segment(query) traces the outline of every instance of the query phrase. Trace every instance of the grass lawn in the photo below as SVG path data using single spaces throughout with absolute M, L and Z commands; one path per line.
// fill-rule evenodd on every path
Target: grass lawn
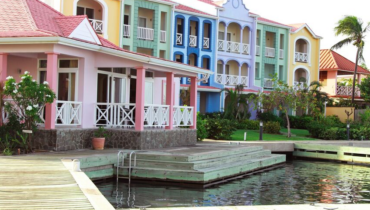
M 278 141 L 285 140 L 289 141 L 298 140 L 318 140 L 310 137 L 308 137 L 309 133 L 307 130 L 295 129 L 291 129 L 292 134 L 297 136 L 290 137 L 292 138 L 287 138 L 286 134 L 282 135 L 274 134 L 263 134 L 263 140 L 270 141 Z M 254 141 L 259 140 L 259 130 L 248 130 L 247 133 L 247 141 Z M 232 140 L 241 141 L 239 140 L 244 140 L 244 132 L 247 130 L 236 130 L 232 136 Z M 281 129 L 281 131 L 279 132 L 286 133 L 287 133 L 287 129 Z

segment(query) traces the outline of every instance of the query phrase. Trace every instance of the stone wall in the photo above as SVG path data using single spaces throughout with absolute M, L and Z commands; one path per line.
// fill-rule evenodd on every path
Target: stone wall
M 116 148 L 140 150 L 164 148 L 179 146 L 187 146 L 196 144 L 197 138 L 195 129 L 178 129 L 172 130 L 156 129 L 152 129 L 141 131 L 118 129 L 107 129 L 109 136 L 106 140 L 105 145 L 106 148 Z M 64 151 L 82 149 L 88 149 L 92 148 L 91 141 L 93 134 L 96 129 L 67 129 L 45 130 L 41 129 L 34 134 L 33 139 L 33 144 L 35 149 L 59 151 Z

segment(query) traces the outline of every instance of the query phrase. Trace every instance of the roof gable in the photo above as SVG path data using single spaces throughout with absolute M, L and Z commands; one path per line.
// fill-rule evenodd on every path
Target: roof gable
M 355 63 L 336 52 L 328 49 L 324 49 L 326 50 L 320 50 L 320 71 L 326 71 L 331 70 L 336 71 L 340 70 L 350 72 L 354 72 L 355 70 Z M 365 69 L 360 66 L 358 66 L 358 68 L 357 72 L 361 74 L 370 74 L 370 71 L 369 71 Z
M 91 24 L 86 17 L 79 23 L 80 24 L 76 27 L 71 27 L 71 29 L 74 28 L 68 35 L 64 35 L 70 38 L 78 39 L 83 40 L 101 45 L 100 39 L 92 27 Z M 68 31 L 66 30 L 66 32 L 70 32 Z
M 289 24 L 287 25 L 291 27 L 291 33 L 296 33 L 300 31 L 305 28 L 314 38 L 318 39 L 322 39 L 322 37 L 315 34 L 309 26 L 305 23 L 299 23 L 297 24 Z

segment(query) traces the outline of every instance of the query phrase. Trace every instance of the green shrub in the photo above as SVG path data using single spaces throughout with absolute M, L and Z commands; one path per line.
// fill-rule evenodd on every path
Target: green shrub
M 361 122 L 364 126 L 369 127 L 370 127 L 370 108 L 367 108 L 364 113 L 361 113 L 360 116 Z
M 197 115 L 197 140 L 200 141 L 205 140 L 203 139 L 208 138 L 208 133 L 206 129 L 206 126 L 207 120 L 203 118 L 205 117 L 199 113 Z
M 313 121 L 314 121 L 314 118 L 309 116 L 289 116 L 289 117 L 291 128 L 300 129 L 307 129 L 308 125 Z
M 264 133 L 275 134 L 280 134 L 281 127 L 279 122 L 270 122 L 272 121 L 265 123 L 264 127 L 263 128 Z
M 283 119 L 278 116 L 277 116 L 270 112 L 266 112 L 264 113 L 260 113 L 258 116 L 258 118 L 264 122 L 279 122 L 280 125 L 283 125 L 284 123 Z
M 206 125 L 206 129 L 208 133 L 209 138 L 215 139 L 218 140 L 230 140 L 231 138 L 231 136 L 236 129 L 237 123 L 233 121 L 226 119 L 220 119 L 212 118 L 208 118 L 207 121 Z
M 356 140 L 370 140 L 370 128 L 368 127 L 362 127 L 358 129 L 350 129 L 350 138 Z
M 319 136 L 320 139 L 331 140 L 345 140 L 347 139 L 346 130 L 345 128 L 331 127 L 333 128 L 329 128 L 322 132 Z
M 245 120 L 246 128 L 246 129 L 251 130 L 259 130 L 260 125 L 259 124 L 260 122 L 256 120 Z

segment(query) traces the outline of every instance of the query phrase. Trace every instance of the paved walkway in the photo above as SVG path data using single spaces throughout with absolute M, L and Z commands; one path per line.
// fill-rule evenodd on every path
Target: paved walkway
M 70 160 L 61 161 L 60 158 L 46 155 L 30 155 L 26 156 L 18 156 L 8 157 L 0 156 L 0 210 L 11 209 L 101 209 L 114 209 L 106 200 L 83 172 L 73 172 L 73 162 Z M 99 208 L 99 206 L 104 206 L 104 208 Z

